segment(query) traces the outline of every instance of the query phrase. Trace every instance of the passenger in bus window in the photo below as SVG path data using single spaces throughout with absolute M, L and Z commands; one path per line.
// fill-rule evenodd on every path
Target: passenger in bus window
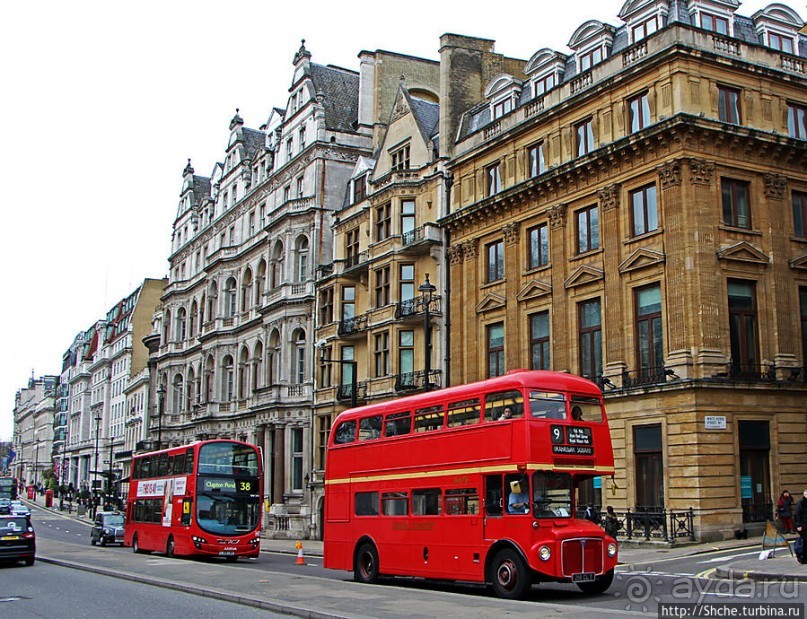
M 511 492 L 508 501 L 508 513 L 513 514 L 525 514 L 529 512 L 529 497 L 519 481 L 512 481 L 510 485 L 511 487 Z
M 500 417 L 499 416 L 499 420 L 508 420 L 512 418 L 512 412 L 510 408 L 511 407 L 505 407 Z
M 578 421 L 582 421 L 583 419 L 583 414 L 582 410 L 580 406 L 573 406 L 572 411 L 572 419 Z

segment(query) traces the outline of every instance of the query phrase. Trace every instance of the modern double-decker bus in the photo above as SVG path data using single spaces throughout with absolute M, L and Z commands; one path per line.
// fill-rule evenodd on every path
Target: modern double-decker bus
M 0 477 L 0 498 L 5 498 L 11 500 L 17 499 L 17 482 L 16 478 L 10 477 Z
M 354 572 L 355 581 L 373 583 L 382 575 L 490 583 L 498 597 L 523 598 L 534 582 L 574 582 L 583 592 L 601 593 L 611 585 L 617 560 L 618 544 L 597 525 L 578 516 L 576 499 L 580 485 L 598 476 L 613 476 L 613 453 L 601 390 L 588 379 L 560 372 L 516 370 L 504 376 L 343 411 L 335 420 L 327 449 L 324 542 L 324 566 Z
M 224 557 L 229 561 L 236 561 L 240 556 L 258 557 L 260 546 L 262 482 L 262 459 L 258 446 L 231 440 L 207 440 L 134 456 L 126 509 L 124 543 L 136 552 L 159 551 L 169 555 L 200 555 Z

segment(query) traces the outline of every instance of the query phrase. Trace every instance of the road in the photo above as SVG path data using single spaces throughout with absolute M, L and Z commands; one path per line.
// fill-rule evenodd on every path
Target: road
M 307 566 L 295 566 L 293 556 L 263 552 L 257 559 L 228 564 L 214 560 L 192 560 L 170 559 L 160 554 L 134 555 L 128 547 L 92 547 L 89 543 L 89 526 L 84 523 L 64 518 L 57 513 L 35 510 L 33 520 L 40 540 L 40 554 L 110 572 L 123 572 L 143 579 L 194 587 L 203 592 L 223 591 L 253 599 L 273 600 L 297 609 L 308 608 L 341 617 L 431 617 L 457 613 L 459 607 L 466 617 L 488 617 L 492 614 L 502 615 L 541 612 L 544 616 L 573 617 L 656 616 L 660 602 L 764 601 L 769 602 L 807 602 L 807 583 L 796 584 L 723 581 L 707 578 L 716 566 L 730 558 L 758 551 L 747 548 L 656 561 L 652 564 L 620 565 L 613 586 L 605 595 L 583 595 L 573 584 L 542 584 L 534 587 L 526 602 L 513 602 L 495 599 L 483 586 L 428 582 L 416 579 L 396 579 L 378 587 L 354 584 L 349 573 L 322 569 L 319 558 L 309 557 Z

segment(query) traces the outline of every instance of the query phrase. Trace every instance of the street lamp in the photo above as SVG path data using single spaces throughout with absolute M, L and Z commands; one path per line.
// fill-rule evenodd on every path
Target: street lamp
M 165 388 L 161 385 L 157 390 L 158 400 L 158 437 L 157 450 L 161 449 L 162 421 L 163 412 L 164 408 L 164 399 L 166 392 Z
M 423 294 L 424 314 L 424 338 L 425 342 L 424 346 L 425 354 L 425 381 L 424 386 L 426 391 L 431 390 L 431 382 L 430 378 L 431 370 L 431 343 L 432 331 L 430 321 L 430 307 L 436 287 L 429 281 L 429 274 L 425 274 L 425 282 L 418 287 L 418 291 Z
M 37 438 L 36 441 L 35 463 L 34 476 L 34 486 L 38 488 L 38 457 L 39 447 L 41 439 Z
M 102 416 L 100 410 L 95 415 L 94 419 L 96 423 L 94 461 L 95 463 L 93 473 L 93 485 L 92 492 L 94 497 L 96 496 L 97 478 L 98 468 L 99 446 L 100 423 L 102 420 Z
M 355 360 L 344 360 L 330 359 L 326 358 L 325 341 L 323 340 L 315 345 L 321 349 L 321 363 L 326 364 L 337 364 L 351 367 L 351 408 L 355 408 L 357 405 L 357 370 L 358 362 Z

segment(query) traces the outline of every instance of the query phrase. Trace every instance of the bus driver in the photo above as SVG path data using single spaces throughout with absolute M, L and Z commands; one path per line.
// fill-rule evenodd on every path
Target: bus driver
M 511 491 L 508 501 L 508 513 L 513 514 L 525 514 L 529 512 L 529 497 L 522 487 L 521 483 L 518 481 L 513 481 L 510 483 Z

